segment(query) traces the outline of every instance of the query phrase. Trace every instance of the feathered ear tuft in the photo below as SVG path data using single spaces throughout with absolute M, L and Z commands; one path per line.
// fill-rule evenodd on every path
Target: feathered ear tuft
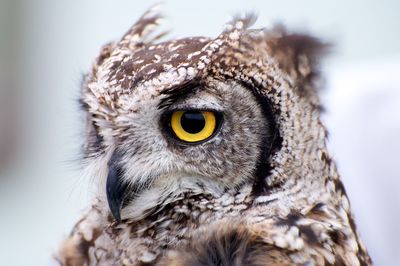
M 232 20 L 226 24 L 226 28 L 225 33 L 227 32 L 231 32 L 235 30 L 242 32 L 248 29 L 255 24 L 255 23 L 257 19 L 257 15 L 254 13 L 247 13 L 243 15 L 238 14 L 234 16 Z
M 117 46 L 120 47 L 128 47 L 132 50 L 135 50 L 142 45 L 146 43 L 152 43 L 158 40 L 169 32 L 162 32 L 157 35 L 154 35 L 155 31 L 160 24 L 162 20 L 162 16 L 160 12 L 162 4 L 155 4 L 141 16 L 137 22 L 129 29 L 118 43 Z
M 311 93 L 315 93 L 317 87 L 315 83 L 318 79 L 320 74 L 319 67 L 320 60 L 329 52 L 332 46 L 331 44 L 323 42 L 319 39 L 310 35 L 302 33 L 288 33 L 284 27 L 280 25 L 267 32 L 267 41 L 272 53 L 272 55 L 278 62 L 280 67 L 289 74 L 296 80 L 299 94 L 303 96 L 307 96 Z
M 156 30 L 160 24 L 162 20 L 162 16 L 160 12 L 161 4 L 156 4 L 144 13 L 130 28 L 123 36 L 119 41 L 115 42 L 111 42 L 103 46 L 93 66 L 93 72 L 95 72 L 100 65 L 115 52 L 119 52 L 118 48 L 119 49 L 129 48 L 133 51 L 140 48 L 145 44 L 153 43 L 161 39 L 170 32 L 166 31 L 158 32 Z

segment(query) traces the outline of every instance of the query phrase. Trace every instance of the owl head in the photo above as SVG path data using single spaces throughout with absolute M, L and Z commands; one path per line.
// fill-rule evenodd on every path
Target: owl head
M 216 39 L 201 37 L 194 37 L 161 42 L 153 30 L 160 20 L 159 14 L 153 9 L 144 14 L 119 41 L 111 43 L 103 47 L 84 83 L 81 99 L 87 116 L 85 151 L 89 169 L 99 184 L 99 196 L 117 221 L 126 219 L 137 220 L 157 211 L 187 195 L 205 194 L 217 198 L 223 193 L 247 187 L 262 200 L 280 201 L 283 192 L 287 194 L 285 200 L 296 202 L 296 184 L 304 184 L 304 192 L 324 184 L 324 174 L 329 175 L 330 167 L 325 150 L 325 131 L 319 120 L 320 108 L 316 90 L 317 62 L 327 46 L 309 35 L 287 33 L 283 28 L 263 29 L 252 29 L 254 16 L 234 19 Z

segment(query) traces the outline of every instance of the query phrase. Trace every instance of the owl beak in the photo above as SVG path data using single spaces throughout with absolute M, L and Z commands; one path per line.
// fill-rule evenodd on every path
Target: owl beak
M 121 211 L 126 195 L 128 185 L 122 180 L 121 175 L 121 169 L 114 163 L 110 162 L 109 167 L 109 171 L 106 184 L 106 190 L 107 198 L 110 210 L 113 216 L 117 222 L 121 222 Z

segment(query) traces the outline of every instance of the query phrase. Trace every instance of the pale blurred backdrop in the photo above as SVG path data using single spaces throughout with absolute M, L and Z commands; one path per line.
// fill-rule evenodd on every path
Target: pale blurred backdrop
M 80 151 L 82 136 L 82 117 L 77 104 L 81 75 L 87 70 L 102 44 L 120 37 L 137 18 L 156 1 L 44 0 L 0 0 L 0 265 L 48 265 L 52 253 L 71 228 L 90 198 L 90 183 L 81 176 Z M 197 35 L 216 36 L 232 15 L 252 11 L 258 14 L 257 26 L 267 26 L 281 21 L 291 29 L 307 31 L 336 44 L 333 54 L 324 63 L 326 86 L 323 95 L 326 111 L 324 118 L 330 132 L 330 149 L 336 159 L 349 195 L 359 228 L 376 265 L 400 265 L 400 173 L 400 0 L 369 1 L 365 0 L 339 1 L 295 0 L 223 1 L 210 0 L 196 1 L 166 1 L 164 7 L 168 28 L 174 29 L 170 37 Z

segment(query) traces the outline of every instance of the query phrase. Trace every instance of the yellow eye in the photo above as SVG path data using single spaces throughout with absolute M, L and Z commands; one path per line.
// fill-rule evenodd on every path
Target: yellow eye
M 171 128 L 173 132 L 177 138 L 183 141 L 192 143 L 202 141 L 212 136 L 216 129 L 217 123 L 216 115 L 210 111 L 200 111 L 192 110 L 190 111 L 174 111 L 171 116 Z

